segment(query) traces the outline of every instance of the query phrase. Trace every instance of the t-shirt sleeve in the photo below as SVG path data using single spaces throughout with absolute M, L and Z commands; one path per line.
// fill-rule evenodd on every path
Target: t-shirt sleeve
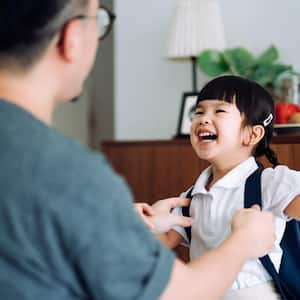
M 300 172 L 298 171 L 292 170 L 285 166 L 278 166 L 273 169 L 269 168 L 265 169 L 262 174 L 262 194 L 263 202 L 265 209 L 272 211 L 276 216 L 286 219 L 289 217 L 284 214 L 285 209 L 289 204 L 296 196 L 300 195 Z
M 85 220 L 88 224 L 82 227 L 81 235 L 87 235 L 85 242 L 76 253 L 76 266 L 83 278 L 87 290 L 93 295 L 93 299 L 120 299 L 125 300 L 129 299 L 148 300 L 158 299 L 168 283 L 175 259 L 175 255 L 161 244 L 149 231 L 137 215 L 133 207 L 131 194 L 122 178 L 118 176 L 108 167 L 101 165 L 101 171 L 95 173 L 91 181 L 81 195 L 88 204 L 89 218 Z

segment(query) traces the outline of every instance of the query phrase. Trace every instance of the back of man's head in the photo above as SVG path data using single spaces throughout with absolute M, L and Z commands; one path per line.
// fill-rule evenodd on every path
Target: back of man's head
M 54 36 L 62 30 L 66 22 L 71 18 L 86 11 L 89 0 L 0 0 L 0 69 L 12 69 L 21 71 L 25 71 L 37 62 L 43 55 Z

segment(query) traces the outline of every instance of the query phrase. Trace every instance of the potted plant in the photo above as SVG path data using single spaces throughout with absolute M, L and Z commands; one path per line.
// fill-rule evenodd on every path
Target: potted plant
M 238 75 L 255 81 L 269 89 L 274 89 L 277 77 L 284 72 L 293 70 L 292 66 L 279 63 L 278 61 L 279 55 L 278 51 L 275 46 L 271 46 L 257 57 L 245 48 L 239 47 L 230 49 L 226 49 L 223 51 L 213 50 L 205 50 L 200 53 L 198 57 L 198 65 L 201 71 L 211 77 L 215 77 L 224 74 L 229 74 Z

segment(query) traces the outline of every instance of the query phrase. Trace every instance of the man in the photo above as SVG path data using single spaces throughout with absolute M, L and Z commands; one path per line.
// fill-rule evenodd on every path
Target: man
M 102 155 L 91 152 L 60 134 L 51 128 L 53 110 L 59 103 L 69 101 L 80 94 L 83 83 L 93 63 L 98 41 L 97 13 L 99 3 L 95 0 L 0 0 L 0 29 L 1 33 L 0 52 L 0 168 L 0 291 L 1 299 L 13 300 L 18 299 L 42 300 L 53 299 L 150 299 L 218 299 L 230 285 L 245 261 L 250 258 L 263 255 L 272 247 L 274 240 L 273 220 L 270 214 L 253 209 L 240 211 L 234 219 L 231 237 L 216 249 L 187 266 L 175 259 L 173 254 L 163 247 L 146 228 L 132 208 L 132 198 L 122 179 L 114 173 Z M 166 217 L 169 222 L 168 226 L 172 226 L 173 222 L 168 213 L 175 206 L 187 200 L 170 199 L 160 202 L 157 206 L 156 217 Z

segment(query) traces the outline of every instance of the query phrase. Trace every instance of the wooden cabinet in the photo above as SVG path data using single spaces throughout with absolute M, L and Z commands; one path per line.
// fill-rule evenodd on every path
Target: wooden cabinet
M 103 142 L 101 146 L 101 150 L 111 162 L 115 170 L 125 177 L 135 197 L 135 201 L 152 203 L 157 200 L 178 195 L 192 185 L 201 172 L 208 164 L 197 157 L 192 148 L 188 139 L 175 139 L 166 141 L 112 142 Z M 273 142 L 272 147 L 278 155 L 280 163 L 287 165 L 292 169 L 300 170 L 300 136 L 278 136 L 273 138 Z M 269 165 L 263 157 L 262 161 L 265 165 Z

